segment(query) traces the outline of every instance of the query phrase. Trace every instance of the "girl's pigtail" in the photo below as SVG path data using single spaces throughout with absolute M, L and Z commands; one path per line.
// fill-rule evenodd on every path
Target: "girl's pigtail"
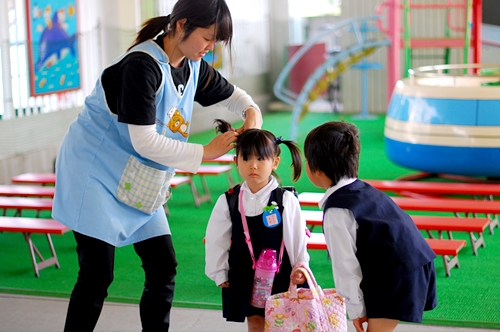
M 300 177 L 302 170 L 302 160 L 300 150 L 297 144 L 294 142 L 290 140 L 283 140 L 279 136 L 276 140 L 276 144 L 285 144 L 289 149 L 291 153 L 292 158 L 292 162 L 291 167 L 293 167 L 294 172 L 293 173 L 293 181 L 296 182 Z
M 224 133 L 228 131 L 232 131 L 233 129 L 231 125 L 231 124 L 224 120 L 220 119 L 215 119 L 214 122 L 215 125 L 216 123 L 216 133 L 221 132 L 219 133 Z
M 153 38 L 157 36 L 160 32 L 164 30 L 166 31 L 168 26 L 170 22 L 170 15 L 166 16 L 161 16 L 149 19 L 143 24 L 141 29 L 138 33 L 136 38 L 134 42 L 127 51 L 139 44 L 145 41 Z

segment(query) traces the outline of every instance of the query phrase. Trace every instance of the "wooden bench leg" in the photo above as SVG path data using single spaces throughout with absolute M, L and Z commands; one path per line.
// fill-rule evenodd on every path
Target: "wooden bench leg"
M 494 217 L 493 219 L 491 215 L 487 215 L 491 220 L 491 221 L 488 226 L 489 226 L 490 234 L 494 235 L 494 229 L 495 227 L 499 227 L 500 228 L 499 222 L 498 215 L 494 215 Z
M 482 233 L 478 233 L 478 237 L 476 238 L 473 233 L 474 232 L 469 232 L 470 239 L 472 248 L 473 250 L 473 254 L 477 256 L 478 255 L 477 250 L 477 248 L 482 247 L 480 246 L 485 247 L 485 245 L 484 238 Z
M 23 233 L 25 240 L 29 246 L 30 254 L 34 271 L 36 277 L 40 277 L 39 270 L 40 270 L 52 265 L 56 265 L 57 268 L 60 268 L 59 262 L 58 262 L 56 254 L 55 249 L 51 240 L 50 234 L 46 234 L 49 246 L 53 257 L 45 260 L 33 242 L 31 238 L 31 233 Z M 37 263 L 35 254 L 39 257 L 41 263 Z
M 202 183 L 204 194 L 200 196 L 199 193 L 199 191 L 197 191 L 198 202 L 199 202 L 197 206 L 199 206 L 199 204 L 205 201 L 209 201 L 210 203 L 212 202 L 208 185 L 204 176 L 202 175 L 200 175 L 200 179 Z M 194 182 L 193 185 L 194 190 L 196 190 L 195 186 L 194 188 Z
M 232 168 L 231 170 L 227 171 L 226 174 L 228 180 L 229 188 L 233 188 L 235 184 L 235 182 L 231 174 L 231 173 Z
M 443 260 L 446 273 L 446 274 L 449 278 L 451 275 L 452 274 L 450 272 L 453 267 L 461 268 L 460 267 L 458 260 L 458 256 L 452 256 L 454 257 L 450 259 L 448 255 L 443 255 Z

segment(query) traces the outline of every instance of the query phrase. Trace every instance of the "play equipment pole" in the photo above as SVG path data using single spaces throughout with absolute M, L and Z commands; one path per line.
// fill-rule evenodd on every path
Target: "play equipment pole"
M 472 15 L 472 0 L 467 0 L 466 14 L 465 35 L 464 56 L 464 64 L 468 64 L 469 62 L 469 52 L 471 37 Z M 467 68 L 464 68 L 464 74 L 467 74 Z M 477 21 L 476 24 L 478 24 Z
M 473 58 L 474 63 L 482 63 L 482 49 L 481 42 L 482 38 L 481 34 L 482 14 L 482 0 L 473 0 L 473 18 L 472 23 L 473 21 L 472 32 L 472 44 L 474 48 L 474 60 Z M 479 71 L 475 68 L 475 72 Z
M 410 16 L 411 12 L 409 0 L 404 0 L 404 30 L 405 52 L 405 70 L 404 77 L 407 78 L 409 74 L 408 75 L 408 70 L 411 69 L 412 65 L 412 56 L 410 35 Z
M 399 34 L 400 32 L 400 17 L 399 13 L 400 7 L 400 0 L 392 0 L 392 3 L 388 7 L 388 13 L 387 17 L 389 21 L 388 23 L 389 33 L 389 37 L 391 45 L 388 49 L 387 83 L 387 104 L 389 106 L 393 90 L 397 82 L 400 78 L 400 49 L 401 43 Z

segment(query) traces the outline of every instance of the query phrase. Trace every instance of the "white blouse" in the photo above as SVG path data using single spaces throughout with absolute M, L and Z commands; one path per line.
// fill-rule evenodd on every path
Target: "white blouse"
M 232 225 L 228 204 L 224 193 L 219 198 L 213 210 L 207 226 L 205 247 L 206 251 L 206 259 L 205 274 L 218 285 L 228 281 L 229 259 L 229 250 L 231 245 Z M 282 218 L 283 226 L 283 239 L 292 267 L 300 263 L 308 266 L 309 256 L 307 252 L 306 231 L 306 224 L 304 218 L 301 217 L 300 206 L 297 198 L 291 192 L 284 190 L 283 203 L 284 209 Z M 274 177 L 270 177 L 270 181 L 266 186 L 256 193 L 252 193 L 245 182 L 241 187 L 243 194 L 243 205 L 246 216 L 250 217 L 259 215 L 263 213 L 263 209 L 268 203 L 271 192 L 278 187 L 278 183 Z
M 357 250 L 356 243 L 358 225 L 351 210 L 340 208 L 328 208 L 324 214 L 323 229 L 330 257 L 331 257 L 334 280 L 336 289 L 339 295 L 345 298 L 346 309 L 350 319 L 366 316 L 366 311 L 363 294 L 360 285 L 363 277 L 360 265 L 356 255 Z M 324 210 L 324 206 L 329 196 L 338 189 L 354 182 L 356 179 L 351 178 L 349 179 L 341 179 L 336 185 L 329 188 L 322 199 L 319 203 L 319 207 Z

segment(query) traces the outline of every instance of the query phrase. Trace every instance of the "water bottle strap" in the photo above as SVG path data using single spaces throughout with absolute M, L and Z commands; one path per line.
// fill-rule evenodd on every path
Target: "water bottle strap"
M 247 222 L 242 200 L 243 196 L 243 190 L 240 190 L 239 195 L 239 208 L 240 210 L 243 227 L 244 228 L 245 240 L 249 248 L 253 264 L 252 268 L 255 270 L 256 264 L 251 241 Z
M 256 264 L 252 245 L 249 231 L 245 213 L 243 205 L 243 190 L 240 190 L 239 195 L 239 210 L 240 210 L 243 227 L 244 228 L 245 240 L 249 248 L 253 264 L 252 268 L 255 270 L 256 266 Z M 279 257 L 277 269 L 277 273 L 279 273 L 280 266 L 282 262 L 282 260 L 284 249 L 284 240 L 282 240 Z

